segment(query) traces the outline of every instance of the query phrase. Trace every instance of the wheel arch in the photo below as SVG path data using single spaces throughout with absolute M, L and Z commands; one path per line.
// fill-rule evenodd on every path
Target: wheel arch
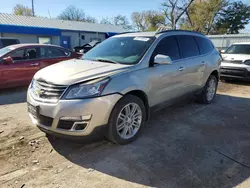
M 148 100 L 148 98 L 145 92 L 141 90 L 132 90 L 124 94 L 124 96 L 129 95 L 133 95 L 141 99 L 145 106 L 146 110 L 146 119 L 148 120 L 150 117 L 150 110 Z

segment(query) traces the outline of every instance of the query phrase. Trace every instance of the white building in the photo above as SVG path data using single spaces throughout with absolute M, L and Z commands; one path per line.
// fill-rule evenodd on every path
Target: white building
M 117 34 L 118 33 L 125 32 L 128 31 L 118 26 L 102 24 L 90 23 L 81 22 L 77 21 L 70 21 L 54 19 L 50 19 L 37 17 L 19 16 L 5 13 L 0 13 L 0 37 L 9 37 L 19 39 L 21 43 L 47 43 L 51 44 L 60 45 L 66 48 L 70 48 L 71 49 L 76 46 L 80 46 L 85 44 L 94 40 L 102 41 L 110 36 Z
M 241 42 L 250 42 L 250 33 L 248 34 L 236 34 L 220 35 L 208 35 L 207 37 L 212 41 L 216 48 L 220 49 L 219 50 L 228 48 L 228 47 L 234 43 Z

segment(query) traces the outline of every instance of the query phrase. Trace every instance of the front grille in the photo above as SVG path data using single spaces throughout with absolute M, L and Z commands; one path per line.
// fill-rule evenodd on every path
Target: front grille
M 32 95 L 33 95 L 35 99 L 45 101 L 52 102 L 56 102 L 61 96 L 67 87 L 67 86 L 51 84 L 45 83 L 47 82 L 41 81 L 33 80 L 31 87 Z
M 229 63 L 242 64 L 244 62 L 241 60 L 223 60 L 224 63 Z
M 49 127 L 51 127 L 53 122 L 53 118 L 45 116 L 44 116 L 40 114 L 38 118 L 38 122 L 43 125 Z

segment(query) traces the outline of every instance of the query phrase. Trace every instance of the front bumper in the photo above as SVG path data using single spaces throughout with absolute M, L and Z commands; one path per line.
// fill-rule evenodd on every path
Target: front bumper
M 228 63 L 222 63 L 220 69 L 220 75 L 221 77 L 232 78 L 241 79 L 250 80 L 250 66 L 245 65 L 241 64 L 234 64 L 230 63 L 228 66 Z
M 113 94 L 94 98 L 78 100 L 60 100 L 56 103 L 45 103 L 34 100 L 28 90 L 27 98 L 27 102 L 33 106 L 39 106 L 39 113 L 37 117 L 29 113 L 32 122 L 45 132 L 58 134 L 70 136 L 86 136 L 91 135 L 93 131 L 104 125 L 108 124 L 109 117 L 113 108 L 118 101 L 123 95 L 117 94 Z M 84 119 L 80 122 L 64 121 L 60 118 L 67 117 L 80 117 Z M 76 130 L 73 128 L 77 124 L 81 124 L 84 128 L 80 130 Z

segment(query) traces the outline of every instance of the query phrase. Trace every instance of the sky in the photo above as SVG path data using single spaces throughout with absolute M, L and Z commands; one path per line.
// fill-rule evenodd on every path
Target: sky
M 34 0 L 35 9 L 35 13 L 37 16 L 41 16 L 54 18 L 58 16 L 67 6 L 72 5 L 76 6 L 76 7 L 84 9 L 85 13 L 90 16 L 94 17 L 100 20 L 104 17 L 110 17 L 115 16 L 119 14 L 127 16 L 129 20 L 131 16 L 131 13 L 136 11 L 151 10 L 160 10 L 160 4 L 165 0 Z M 31 0 L 7 0 L 1 6 L 0 12 L 8 13 L 12 13 L 13 7 L 17 4 L 22 4 L 31 7 Z M 241 0 L 243 2 L 250 5 L 250 0 Z M 250 23 L 247 27 L 247 29 L 250 29 Z

